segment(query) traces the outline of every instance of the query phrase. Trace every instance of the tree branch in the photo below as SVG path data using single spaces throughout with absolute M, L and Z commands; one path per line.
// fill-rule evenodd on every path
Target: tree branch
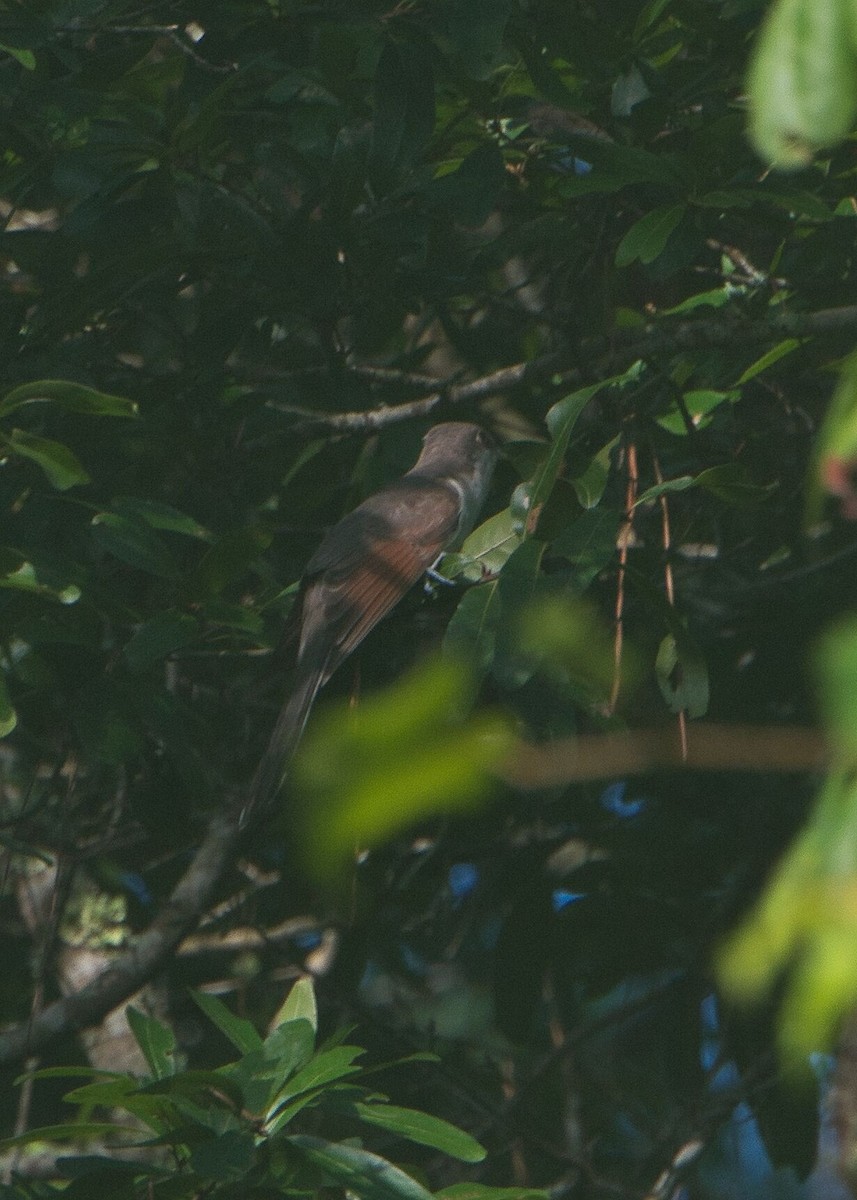
M 537 789 L 578 782 L 610 779 L 659 770 L 683 770 L 799 773 L 822 769 L 828 749 L 820 735 L 809 728 L 780 726 L 727 726 L 706 722 L 688 724 L 686 754 L 675 726 L 566 738 L 538 745 L 519 742 L 499 772 L 506 782 L 520 789 Z
M 204 838 L 187 869 L 161 910 L 146 931 L 136 938 L 129 949 L 119 955 L 104 972 L 89 985 L 50 1004 L 32 1018 L 0 1034 L 0 1063 L 16 1062 L 43 1050 L 53 1039 L 99 1023 L 107 1013 L 139 990 L 164 964 L 209 906 L 216 886 L 231 861 L 239 835 L 238 814 L 231 811 L 217 811 L 210 821 Z
M 623 365 L 658 353 L 713 348 L 758 345 L 774 337 L 809 337 L 857 330 L 857 305 L 807 312 L 778 311 L 762 321 L 750 321 L 736 316 L 723 319 L 699 319 L 676 322 L 666 317 L 639 330 L 618 330 L 611 335 L 584 339 L 580 344 L 504 367 L 469 382 L 455 382 L 457 375 L 437 382 L 435 390 L 422 397 L 399 404 L 341 413 L 304 415 L 294 426 L 298 432 L 319 428 L 344 433 L 373 431 L 395 423 L 428 416 L 438 408 L 451 409 L 511 391 L 523 385 L 558 374 L 557 384 L 573 385 L 585 379 L 581 368 L 571 363 L 590 362 L 597 364 L 592 373 L 608 375 Z M 403 387 L 415 384 L 411 376 L 403 372 L 400 378 Z M 394 372 L 384 369 L 384 383 L 392 383 Z M 356 373 L 372 374 L 366 367 L 354 367 Z

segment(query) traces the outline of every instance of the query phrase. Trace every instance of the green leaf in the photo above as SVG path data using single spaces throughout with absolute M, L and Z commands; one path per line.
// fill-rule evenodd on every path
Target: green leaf
M 77 1122 L 63 1123 L 32 1129 L 19 1135 L 0 1139 L 0 1153 L 37 1142 L 46 1142 L 72 1140 L 77 1141 L 114 1136 L 116 1132 L 115 1123 L 81 1121 Z
M 129 1026 L 155 1078 L 160 1079 L 174 1074 L 177 1068 L 175 1058 L 176 1042 L 171 1029 L 152 1016 L 143 1013 L 129 1004 L 124 1012 Z
M 430 816 L 470 810 L 490 793 L 494 785 L 491 770 L 509 749 L 511 731 L 504 717 L 487 711 L 465 719 L 472 691 L 472 674 L 458 662 L 432 661 L 385 692 L 364 701 L 355 712 L 338 705 L 311 727 L 294 760 L 294 776 L 303 811 L 304 851 L 308 867 L 317 877 L 334 876 L 353 854 L 356 846 L 372 846 Z
M 725 286 L 695 294 L 677 305 L 662 310 L 662 315 L 679 315 L 700 307 L 708 306 L 714 308 L 724 307 L 735 300 L 736 296 L 740 294 L 740 290 L 730 286 Z
M 819 149 L 833 145 L 847 136 L 857 115 L 857 86 L 851 25 L 853 19 L 847 0 L 774 0 L 767 12 L 748 68 L 749 133 L 761 157 L 784 170 L 806 167 Z
M 111 503 L 111 510 L 135 520 L 144 522 L 155 529 L 184 535 L 198 540 L 211 541 L 212 537 L 211 533 L 193 518 L 169 505 L 146 498 L 130 496 L 118 496 Z
M 190 1157 L 190 1167 L 202 1179 L 224 1182 L 236 1182 L 244 1179 L 254 1164 L 256 1151 L 253 1134 L 248 1131 L 227 1131 L 194 1147 Z
M 637 260 L 644 264 L 652 263 L 663 251 L 670 236 L 680 223 L 686 211 L 686 206 L 681 203 L 656 208 L 637 221 L 625 234 L 616 250 L 615 261 L 617 267 L 625 267 Z
M 769 498 L 779 485 L 776 481 L 769 484 L 760 484 L 753 480 L 746 468 L 742 464 L 733 462 L 710 468 L 697 475 L 695 483 L 730 505 L 738 507 L 747 507 L 760 503 Z
M 27 70 L 34 70 L 36 66 L 36 58 L 32 51 L 28 49 L 22 49 L 0 43 L 0 51 L 9 55 L 14 58 Z
M 322 1139 L 305 1135 L 289 1137 L 287 1142 L 335 1182 L 360 1196 L 362 1200 L 433 1200 L 432 1194 L 410 1176 L 380 1156 L 349 1145 L 328 1142 Z
M 6 451 L 33 461 L 42 469 L 52 486 L 60 490 L 66 490 L 74 486 L 89 483 L 91 478 L 72 451 L 66 445 L 15 428 L 10 435 L 6 435 L 1 439 Z
M 843 364 L 837 385 L 818 434 L 810 471 L 806 505 L 806 518 L 808 523 L 816 523 L 821 513 L 823 493 L 827 492 L 841 499 L 844 514 L 852 520 L 857 513 L 857 493 L 851 476 L 857 461 L 857 353 L 852 353 Z
M 355 1103 L 354 1110 L 363 1121 L 422 1145 L 429 1146 L 463 1162 L 475 1163 L 483 1161 L 487 1152 L 473 1137 L 449 1123 L 420 1111 L 386 1104 Z
M 159 613 L 136 630 L 124 647 L 123 656 L 130 670 L 134 672 L 144 672 L 179 648 L 196 642 L 200 636 L 200 626 L 198 620 L 189 614 L 170 609 Z
M 803 343 L 797 338 L 787 338 L 777 344 L 747 367 L 736 382 L 735 386 L 739 387 L 763 372 L 775 363 L 798 348 Z
M 169 547 L 146 523 L 123 516 L 117 513 L 105 511 L 96 515 L 91 522 L 96 540 L 103 549 L 129 565 L 150 574 L 167 578 L 175 578 L 178 573 L 178 564 Z
M 419 161 L 432 134 L 435 120 L 434 89 L 430 49 L 416 40 L 396 41 L 390 39 L 385 42 L 378 64 L 375 81 L 375 112 L 369 161 L 369 171 L 376 187 L 385 190 L 393 181 L 397 171 L 410 168 Z
M 263 1048 L 263 1040 L 251 1022 L 232 1013 L 226 1005 L 215 996 L 201 991 L 191 990 L 190 994 L 195 1002 L 212 1022 L 238 1050 L 245 1054 Z
M 686 415 L 690 417 L 691 427 L 698 430 L 704 429 L 711 421 L 714 413 L 721 405 L 734 402 L 740 398 L 740 391 L 735 389 L 728 391 L 712 389 L 692 389 L 683 394 L 684 412 L 680 412 L 677 405 L 665 416 L 657 418 L 657 423 L 669 432 L 681 436 L 687 436 L 688 432 Z
M 500 609 L 492 671 L 499 683 L 510 689 L 521 687 L 532 677 L 535 667 L 530 655 L 521 654 L 519 628 L 522 614 L 533 601 L 541 576 L 541 566 L 546 547 L 542 541 L 530 539 L 523 543 L 510 558 L 498 582 Z
M 430 205 L 442 209 L 462 225 L 469 227 L 478 227 L 486 221 L 496 205 L 499 193 L 506 180 L 504 160 L 498 147 L 492 142 L 484 142 L 478 146 L 463 159 L 457 169 L 434 180 L 429 184 L 426 194 Z
M 271 544 L 271 533 L 257 525 L 230 531 L 215 542 L 188 574 L 186 584 L 189 595 L 206 599 L 218 595 L 234 580 Z
M 576 515 L 566 528 L 552 539 L 549 546 L 550 557 L 564 557 L 573 564 L 577 586 L 580 591 L 585 590 L 596 576 L 616 559 L 618 537 L 625 517 L 619 510 L 600 505 L 596 508 L 586 510 Z
M 4 675 L 0 672 L 0 737 L 4 737 L 13 731 L 17 723 L 17 715 L 11 701 Z
M 6 393 L 0 401 L 0 418 L 25 405 L 37 403 L 52 403 L 69 412 L 98 416 L 133 417 L 137 416 L 137 404 L 125 398 L 100 392 L 76 383 L 60 380 L 42 380 L 18 386 Z
M 501 607 L 497 582 L 493 581 L 470 589 L 459 603 L 446 628 L 443 644 L 443 652 L 454 660 L 467 662 L 475 674 L 482 675 L 490 668 L 494 656 L 497 626 L 500 618 Z M 520 539 L 515 538 L 516 544 L 520 544 Z
M 33 563 L 19 560 L 19 564 L 15 569 L 0 577 L 0 588 L 25 592 L 46 597 L 57 601 L 62 604 L 73 604 L 81 597 L 81 589 L 72 583 L 58 589 L 50 586 L 40 581 Z
M 696 486 L 697 482 L 696 477 L 684 475 L 663 481 L 646 489 L 640 494 L 635 502 L 634 507 L 649 503 L 663 495 L 680 492 Z
M 671 633 L 662 640 L 656 659 L 656 676 L 660 690 L 671 711 L 675 713 L 685 712 L 692 718 L 704 716 L 708 709 L 709 697 L 709 682 L 707 665 L 695 642 L 677 620 Z
M 303 976 L 295 982 L 271 1023 L 273 1028 L 277 1028 L 282 1024 L 299 1019 L 307 1020 L 315 1032 L 318 1027 L 318 1013 L 314 985 L 311 977 Z
M 485 80 L 499 64 L 505 30 L 512 8 L 512 0 L 467 0 L 467 3 L 458 3 L 446 6 L 442 19 L 460 65 L 473 80 Z
M 818 691 L 825 726 L 838 756 L 845 762 L 857 763 L 857 618 L 849 617 L 836 623 L 823 637 L 816 650 L 814 666 L 818 682 Z
M 619 441 L 618 435 L 604 445 L 589 463 L 585 470 L 571 481 L 579 504 L 586 510 L 594 509 L 600 502 L 606 489 L 609 478 L 611 456 Z
M 296 1073 L 278 1093 L 267 1114 L 265 1119 L 270 1120 L 288 1102 L 305 1093 L 310 1092 L 360 1072 L 361 1067 L 354 1065 L 354 1060 L 365 1052 L 361 1048 L 354 1046 L 338 1046 L 315 1055 L 306 1066 Z
M 473 1182 L 464 1182 L 451 1185 L 436 1192 L 434 1200 L 547 1200 L 550 1193 L 543 1190 L 523 1187 L 495 1187 Z
M 487 576 L 495 576 L 499 573 L 510 556 L 521 543 L 520 524 L 509 509 L 503 509 L 477 527 L 466 539 L 459 552 L 444 556 L 440 567 L 444 576 L 451 579 L 462 578 L 469 582 L 477 583 Z

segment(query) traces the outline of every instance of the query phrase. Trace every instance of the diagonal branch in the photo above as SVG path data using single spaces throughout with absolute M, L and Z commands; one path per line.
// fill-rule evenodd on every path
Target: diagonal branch
M 43 1050 L 53 1039 L 99 1023 L 107 1013 L 134 994 L 160 970 L 183 939 L 195 926 L 210 904 L 216 886 L 232 860 L 239 835 L 238 813 L 218 811 L 210 820 L 205 836 L 190 864 L 161 910 L 146 931 L 134 939 L 132 946 L 113 961 L 110 967 L 87 986 L 52 1003 L 26 1021 L 0 1034 L 0 1063 L 16 1062 Z

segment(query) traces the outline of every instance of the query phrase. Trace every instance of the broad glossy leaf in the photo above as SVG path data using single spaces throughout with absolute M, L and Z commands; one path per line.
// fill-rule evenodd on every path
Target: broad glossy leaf
M 274 1029 L 285 1023 L 299 1019 L 307 1020 L 315 1031 L 318 1025 L 318 1015 L 315 991 L 311 977 L 303 976 L 294 983 L 282 1005 L 271 1023 Z
M 220 1182 L 236 1182 L 243 1179 L 254 1164 L 256 1151 L 254 1136 L 250 1131 L 228 1131 L 202 1142 L 193 1148 L 190 1158 L 190 1167 L 200 1178 Z
M 670 237 L 681 221 L 686 211 L 686 206 L 682 204 L 673 204 L 656 208 L 638 220 L 625 234 L 616 250 L 615 261 L 617 267 L 625 267 L 638 260 L 644 264 L 652 263 L 663 251 Z
M 72 604 L 77 602 L 81 595 L 81 589 L 72 583 L 60 588 L 56 588 L 43 583 L 38 577 L 35 567 L 30 562 L 22 561 L 15 569 L 0 577 L 0 588 L 27 592 L 53 599 L 62 604 Z
M 770 163 L 787 170 L 808 166 L 817 150 L 833 145 L 848 135 L 857 115 L 857 75 L 851 38 L 853 17 L 849 0 L 773 0 L 758 37 L 748 71 L 749 130 L 759 154 Z
M 500 601 L 497 580 L 470 589 L 461 600 L 446 628 L 443 644 L 444 653 L 457 660 L 468 662 L 478 675 L 488 670 L 493 660 L 497 626 L 500 616 Z
M 144 1056 L 154 1077 L 160 1079 L 174 1074 L 178 1068 L 175 1059 L 176 1042 L 172 1030 L 154 1017 L 128 1005 L 125 1012 L 130 1029 Z
M 569 523 L 565 530 L 553 538 L 549 545 L 549 555 L 565 557 L 573 564 L 578 588 L 583 591 L 602 570 L 615 560 L 619 535 L 625 516 L 616 509 L 600 504 L 598 507 L 581 512 Z
M 360 1196 L 362 1200 L 433 1200 L 432 1194 L 410 1176 L 379 1155 L 345 1144 L 328 1142 L 320 1138 L 300 1135 L 289 1137 L 289 1144 L 297 1149 L 312 1163 L 323 1170 L 331 1179 Z
M 441 1151 L 461 1161 L 474 1163 L 483 1161 L 487 1152 L 473 1137 L 447 1122 L 420 1111 L 387 1104 L 374 1104 L 356 1103 L 353 1108 L 361 1120 L 412 1141 Z
M 740 398 L 740 391 L 733 389 L 728 391 L 713 389 L 693 389 L 684 393 L 683 398 L 684 412 L 679 411 L 677 406 L 665 416 L 658 418 L 658 424 L 670 432 L 680 436 L 687 436 L 688 430 L 686 415 L 689 416 L 692 428 L 698 430 L 704 429 L 712 419 L 714 412 L 724 404 L 733 403 Z
M 72 487 L 90 482 L 90 477 L 71 449 L 56 441 L 38 436 L 19 429 L 14 429 L 10 434 L 3 437 L 1 443 L 5 451 L 33 461 L 42 469 L 52 486 L 60 490 L 67 490 Z
M 243 1053 L 249 1053 L 262 1048 L 263 1040 L 254 1027 L 249 1021 L 232 1013 L 224 1003 L 211 994 L 199 991 L 191 991 L 191 995 L 195 1002 L 212 1022 L 227 1038 L 233 1045 Z
M 109 1137 L 115 1135 L 116 1127 L 114 1123 L 83 1121 L 77 1122 L 61 1123 L 33 1129 L 19 1135 L 0 1139 L 0 1153 L 14 1148 L 26 1146 L 35 1142 L 46 1142 L 72 1140 L 80 1141 L 89 1138 Z
M 787 355 L 791 353 L 801 345 L 801 340 L 794 338 L 788 338 L 781 341 L 757 359 L 744 370 L 734 386 L 740 387 L 766 370 Z
M 19 386 L 6 393 L 0 401 L 0 418 L 28 404 L 52 403 L 70 412 L 96 416 L 133 417 L 137 415 L 137 405 L 127 398 L 103 393 L 80 384 L 63 380 L 41 380 Z
M 211 533 L 192 517 L 167 504 L 143 497 L 127 496 L 118 496 L 112 502 L 111 507 L 113 511 L 132 519 L 141 520 L 155 529 L 185 535 L 199 540 L 210 541 L 212 537 Z
M 92 519 L 93 533 L 102 548 L 129 565 L 150 574 L 173 579 L 178 573 L 178 564 L 169 547 L 148 524 L 137 519 L 132 519 L 113 512 L 106 511 L 98 514 Z
M 755 481 L 742 464 L 733 462 L 710 468 L 700 473 L 696 478 L 697 485 L 710 492 L 726 503 L 739 507 L 753 506 L 769 498 L 779 485 L 776 481 L 768 484 L 762 484 Z
M 535 539 L 528 539 L 511 556 L 498 582 L 500 609 L 492 670 L 499 683 L 511 689 L 522 687 L 532 676 L 535 666 L 531 656 L 521 653 L 520 638 L 520 623 L 523 613 L 535 598 L 541 574 L 541 566 L 546 547 L 544 543 Z
M 311 1092 L 359 1073 L 361 1068 L 353 1061 L 364 1053 L 362 1048 L 354 1046 L 340 1046 L 317 1053 L 301 1070 L 296 1073 L 280 1091 L 266 1116 L 266 1120 L 270 1120 L 288 1102 L 307 1092 Z
M 447 6 L 442 18 L 444 30 L 462 67 L 472 79 L 485 80 L 498 65 L 506 26 L 513 6 L 512 0 L 466 0 L 466 2 Z
M 451 579 L 462 578 L 470 582 L 477 583 L 486 577 L 499 574 L 510 556 L 521 543 L 520 527 L 510 509 L 505 509 L 480 524 L 466 539 L 459 552 L 444 556 L 441 565 L 442 574 Z

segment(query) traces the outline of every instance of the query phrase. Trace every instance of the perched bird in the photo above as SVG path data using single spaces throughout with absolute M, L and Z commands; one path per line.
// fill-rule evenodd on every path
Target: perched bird
M 308 563 L 296 605 L 299 633 L 295 672 L 291 692 L 279 715 L 268 746 L 251 783 L 241 820 L 245 824 L 251 812 L 265 806 L 277 792 L 303 731 L 317 693 L 344 660 L 445 551 L 459 544 L 472 528 L 485 498 L 497 455 L 492 439 L 473 423 L 451 422 L 436 425 L 426 434 L 418 461 L 404 476 L 375 493 L 332 527 Z

